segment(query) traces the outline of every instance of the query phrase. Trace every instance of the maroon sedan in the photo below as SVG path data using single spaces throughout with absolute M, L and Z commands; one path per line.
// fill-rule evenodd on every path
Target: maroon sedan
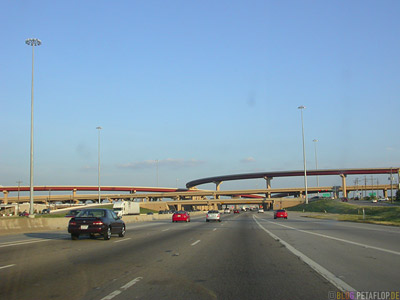
M 275 211 L 274 215 L 274 219 L 281 218 L 287 219 L 288 218 L 288 214 L 287 214 L 286 210 L 279 210 Z
M 184 221 L 185 222 L 190 222 L 190 216 L 188 212 L 184 211 L 178 211 L 174 213 L 172 217 L 172 222 Z
M 112 234 L 117 234 L 122 238 L 125 234 L 126 229 L 125 224 L 112 210 L 108 209 L 84 209 L 69 221 L 68 231 L 71 235 L 71 239 L 75 240 L 78 239 L 80 235 L 89 235 L 92 239 L 97 235 L 103 236 L 104 240 L 109 240 Z

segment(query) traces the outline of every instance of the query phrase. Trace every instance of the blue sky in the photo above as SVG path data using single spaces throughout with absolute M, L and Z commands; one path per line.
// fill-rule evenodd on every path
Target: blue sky
M 205 177 L 238 173 L 284 170 L 301 170 L 303 166 L 300 105 L 304 105 L 304 123 L 308 169 L 315 169 L 313 138 L 319 140 L 317 147 L 319 168 L 400 167 L 398 124 L 400 105 L 400 1 L 372 1 L 152 1 L 5 1 L 0 2 L 0 26 L 3 39 L 0 60 L 0 103 L 2 108 L 0 150 L 0 185 L 15 185 L 19 179 L 27 186 L 29 179 L 31 48 L 24 44 L 25 39 L 33 37 L 42 39 L 42 46 L 35 48 L 35 185 L 97 185 L 97 126 L 102 126 L 101 137 L 102 184 L 148 186 L 183 187 L 187 181 Z M 262 181 L 225 183 L 221 188 L 249 188 L 263 185 Z M 302 184 L 302 178 L 274 181 L 271 185 Z M 321 184 L 333 185 L 340 182 L 339 178 L 321 178 Z

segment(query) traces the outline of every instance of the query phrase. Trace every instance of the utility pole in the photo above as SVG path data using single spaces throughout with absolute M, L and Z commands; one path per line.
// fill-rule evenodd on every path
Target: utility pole
M 365 176 L 364 189 L 364 200 L 366 198 L 366 194 L 367 192 L 366 193 L 367 180 L 367 176 Z
M 20 183 L 21 185 L 22 181 L 17 181 L 18 185 L 18 199 L 17 203 L 18 209 L 18 213 L 19 215 L 19 211 L 20 199 Z
M 393 182 L 392 167 L 391 170 L 390 177 L 391 191 L 391 203 L 393 203 Z
M 371 175 L 371 199 L 373 197 L 373 193 L 374 189 L 373 184 L 373 175 Z
M 18 185 L 18 203 L 19 205 L 20 195 L 20 183 L 21 185 L 22 181 L 17 181 Z

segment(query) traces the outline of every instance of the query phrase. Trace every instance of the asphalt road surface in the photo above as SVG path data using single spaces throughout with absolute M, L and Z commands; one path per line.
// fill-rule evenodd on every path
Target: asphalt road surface
M 288 220 L 274 220 L 271 212 L 261 213 L 246 212 L 239 214 L 222 215 L 222 222 L 207 223 L 204 216 L 192 217 L 191 223 L 173 223 L 168 220 L 128 224 L 125 238 L 114 236 L 108 241 L 83 237 L 74 242 L 66 232 L 37 233 L 0 237 L 0 299 L 97 299 L 102 300 L 141 299 L 335 299 L 332 295 L 341 290 L 371 291 L 398 290 L 400 263 L 400 233 L 399 228 L 304 218 L 290 211 Z

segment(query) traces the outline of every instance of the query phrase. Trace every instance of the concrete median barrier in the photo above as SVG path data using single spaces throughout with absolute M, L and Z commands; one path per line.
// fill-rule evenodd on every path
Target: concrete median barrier
M 21 217 L 17 218 L 0 218 L 0 235 L 7 235 L 25 233 L 37 232 L 44 231 L 67 230 L 68 223 L 71 218 L 34 218 Z M 172 214 L 155 214 L 153 215 L 127 215 L 122 218 L 125 223 L 145 222 L 148 221 L 159 220 L 172 219 Z M 204 212 L 192 212 L 191 215 L 192 216 L 204 214 Z

